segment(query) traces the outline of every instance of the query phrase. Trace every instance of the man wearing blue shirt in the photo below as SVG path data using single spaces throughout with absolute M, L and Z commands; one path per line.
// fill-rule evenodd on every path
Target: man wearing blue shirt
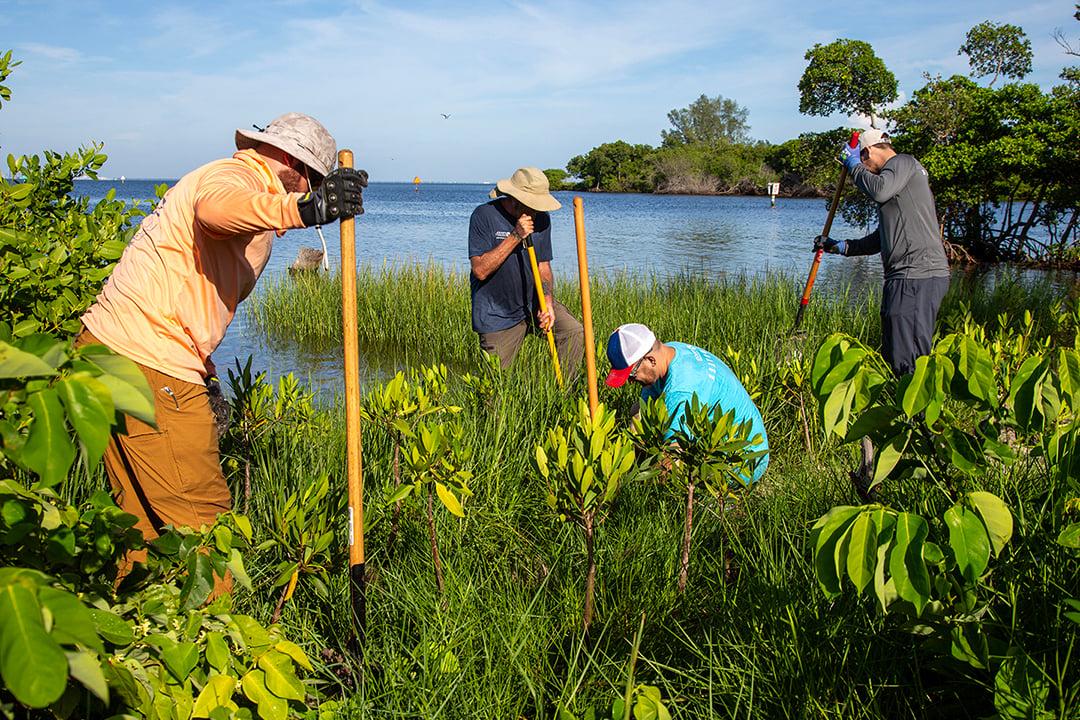
M 630 380 L 643 386 L 641 400 L 662 399 L 672 419 L 669 437 L 683 428 L 686 408 L 695 394 L 700 402 L 711 407 L 714 413 L 726 413 L 734 409 L 736 422 L 741 423 L 750 420 L 752 425 L 751 437 L 760 434 L 760 441 L 750 449 L 768 451 L 768 440 L 760 413 L 739 380 L 728 366 L 716 356 L 698 347 L 680 342 L 661 343 L 649 328 L 643 324 L 631 323 L 619 327 L 610 336 L 607 347 L 607 354 L 612 368 L 605 381 L 610 387 L 620 387 Z M 759 481 L 769 463 L 767 454 L 753 462 L 752 481 Z
M 547 177 L 538 168 L 519 168 L 511 177 L 497 182 L 495 199 L 476 208 L 471 217 L 469 235 L 470 279 L 473 330 L 478 333 L 482 349 L 499 357 L 504 368 L 511 363 L 531 327 L 542 331 L 553 330 L 559 357 L 568 377 L 572 377 L 580 365 L 584 346 L 582 325 L 553 295 L 551 224 L 548 212 L 562 207 L 551 194 Z M 540 312 L 537 292 L 526 245 L 527 238 L 534 245 L 548 312 Z

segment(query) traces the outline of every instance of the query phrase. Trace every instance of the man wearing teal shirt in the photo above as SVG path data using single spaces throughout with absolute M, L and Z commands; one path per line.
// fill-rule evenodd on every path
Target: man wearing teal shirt
M 642 324 L 633 323 L 619 326 L 610 336 L 607 347 L 607 354 L 612 368 L 605 381 L 610 387 L 620 387 L 630 380 L 644 386 L 641 392 L 642 400 L 662 398 L 672 419 L 669 439 L 678 430 L 683 429 L 685 409 L 695 394 L 700 402 L 713 408 L 713 412 L 725 413 L 734 409 L 736 422 L 752 421 L 752 435 L 760 435 L 760 442 L 751 449 L 768 451 L 768 440 L 760 413 L 739 380 L 727 365 L 713 354 L 695 346 L 679 342 L 661 343 L 649 328 Z M 765 472 L 769 457 L 767 453 L 755 462 L 752 480 L 757 482 Z

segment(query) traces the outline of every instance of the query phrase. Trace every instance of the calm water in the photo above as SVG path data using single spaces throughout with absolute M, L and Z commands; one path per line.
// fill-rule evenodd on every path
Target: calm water
M 713 275 L 783 273 L 804 279 L 812 258 L 812 238 L 820 232 L 827 212 L 825 200 L 779 199 L 773 208 L 767 198 L 671 196 L 624 194 L 584 194 L 584 204 L 590 271 L 645 271 L 668 275 L 687 270 Z M 468 270 L 467 235 L 470 214 L 476 205 L 486 201 L 491 185 L 455 184 L 422 184 L 417 191 L 410 183 L 373 183 L 365 192 L 365 213 L 357 221 L 357 254 L 360 264 L 372 265 L 433 262 L 460 270 Z M 314 356 L 289 347 L 268 347 L 264 339 L 249 330 L 242 307 L 221 346 L 213 356 L 223 376 L 236 359 L 255 354 L 254 366 L 274 376 L 291 371 L 314 384 L 338 384 L 340 361 L 338 355 Z M 825 258 L 815 287 L 825 290 L 850 284 L 856 292 L 881 284 L 879 257 Z M 555 276 L 577 278 L 577 265 L 571 192 L 556 192 L 564 208 L 552 214 Z M 75 193 L 99 200 L 114 186 L 119 198 L 153 203 L 155 181 L 130 180 L 122 184 L 118 181 L 77 181 Z M 302 246 L 321 247 L 315 229 L 298 229 L 277 240 L 266 273 L 284 273 Z M 339 240 L 336 227 L 325 229 L 331 265 L 338 266 Z M 862 236 L 865 230 L 846 226 L 838 216 L 831 235 L 842 238 Z

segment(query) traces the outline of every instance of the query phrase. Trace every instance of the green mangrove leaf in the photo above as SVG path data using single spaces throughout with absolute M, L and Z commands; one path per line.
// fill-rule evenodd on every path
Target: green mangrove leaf
M 85 450 L 88 464 L 91 468 L 96 467 L 108 444 L 114 417 L 114 407 L 109 389 L 88 373 L 75 373 L 60 380 L 55 386 L 67 412 L 68 418 L 75 430 Z
M 104 650 L 89 609 L 72 593 L 46 586 L 39 588 L 38 597 L 42 605 L 50 611 L 53 617 L 53 623 L 50 633 L 53 639 L 60 644 L 79 644 L 99 652 Z
M 460 502 L 442 483 L 435 482 L 436 492 L 440 500 L 447 509 L 454 515 L 458 517 L 464 517 L 464 512 Z
M 875 487 L 884 481 L 900 461 L 910 439 L 910 430 L 902 430 L 885 442 L 879 450 L 875 462 L 875 468 L 871 487 Z
M 236 684 L 236 679 L 228 675 L 214 675 L 208 679 L 206 684 L 196 700 L 192 715 L 193 718 L 210 718 L 212 712 L 218 708 L 224 708 L 234 713 L 240 708 L 231 700 Z
M 16 378 L 50 376 L 55 374 L 55 368 L 38 356 L 20 349 L 5 342 L 0 341 L 0 378 Z
M 1013 531 L 1013 518 L 1008 508 L 1003 501 L 993 494 L 983 491 L 975 491 L 967 494 L 966 498 L 979 515 L 987 528 L 988 534 L 995 557 L 999 555 L 1006 544 L 1010 541 Z
M 67 686 L 68 662 L 63 650 L 46 632 L 37 598 L 32 590 L 21 583 L 15 582 L 0 588 L 0 674 L 6 687 L 18 701 L 32 708 L 43 708 L 59 699 Z
M 858 593 L 862 594 L 872 580 L 876 563 L 878 530 L 874 518 L 874 513 L 863 511 L 856 519 L 851 527 L 846 564 L 847 572 Z
M 827 596 L 834 597 L 840 593 L 840 582 L 834 556 L 836 545 L 855 518 L 863 509 L 858 506 L 838 506 L 833 508 L 816 522 L 814 529 L 816 535 L 814 559 L 815 573 L 819 583 Z
M 58 484 L 64 480 L 75 458 L 75 450 L 67 431 L 64 413 L 56 391 L 50 387 L 28 395 L 27 403 L 33 412 L 34 418 L 27 440 L 22 452 L 22 459 L 28 468 L 40 476 L 42 484 L 48 487 Z
M 273 649 L 259 656 L 257 667 L 265 672 L 266 686 L 274 695 L 287 700 L 303 701 L 305 696 L 304 685 L 296 675 L 292 666 L 292 659 L 287 655 Z
M 69 674 L 107 705 L 109 701 L 109 694 L 108 685 L 97 656 L 85 649 L 66 653 Z
M 929 575 L 922 556 L 923 552 L 922 545 L 928 534 L 929 527 L 926 521 L 918 515 L 903 512 L 897 514 L 895 542 L 889 556 L 889 571 L 899 597 L 913 604 L 917 615 L 921 615 L 922 611 L 929 599 L 930 591 Z
M 1057 543 L 1065 547 L 1075 549 L 1080 549 L 1080 521 L 1067 526 L 1062 530 L 1057 539 Z
M 949 543 L 952 548 L 961 574 L 970 583 L 975 583 L 985 570 L 989 562 L 990 552 L 990 543 L 987 531 L 982 521 L 963 505 L 958 503 L 944 513 L 944 518 L 949 530 Z

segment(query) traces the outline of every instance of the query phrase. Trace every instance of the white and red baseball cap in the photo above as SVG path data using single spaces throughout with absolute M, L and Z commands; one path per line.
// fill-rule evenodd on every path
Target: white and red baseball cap
M 607 356 L 612 368 L 605 381 L 608 386 L 617 388 L 623 386 L 627 381 L 634 365 L 650 352 L 656 341 L 655 335 L 647 326 L 637 323 L 628 323 L 620 326 L 610 335 L 607 346 Z

